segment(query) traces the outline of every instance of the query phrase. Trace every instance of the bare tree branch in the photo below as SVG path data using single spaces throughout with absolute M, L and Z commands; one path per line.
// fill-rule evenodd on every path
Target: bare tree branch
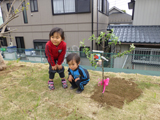
M 7 15 L 10 15 L 11 11 L 13 6 L 16 1 L 17 0 L 14 0 L 11 5 L 8 13 L 10 13 Z
M 1 26 L 0 24 L 0 28 L 4 27 L 4 26 L 14 19 L 18 17 L 20 15 L 16 15 L 12 16 L 9 20 L 5 21 Z
M 20 8 L 25 0 L 22 0 L 17 9 L 21 9 Z

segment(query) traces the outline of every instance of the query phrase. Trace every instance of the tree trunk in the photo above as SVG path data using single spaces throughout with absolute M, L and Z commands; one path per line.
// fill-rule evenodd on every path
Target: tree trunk
M 0 52 L 0 71 L 1 71 L 6 69 L 6 65 Z

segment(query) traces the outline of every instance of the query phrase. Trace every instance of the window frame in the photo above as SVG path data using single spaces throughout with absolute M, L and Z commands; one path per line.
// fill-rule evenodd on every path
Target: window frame
M 133 64 L 138 63 L 145 64 L 156 65 L 160 65 L 160 49 L 152 48 L 135 48 L 134 53 L 133 51 L 132 63 L 135 63 Z M 137 54 L 136 55 L 136 51 L 144 52 L 142 53 L 144 54 Z M 156 52 L 158 54 L 155 55 L 154 53 Z M 147 52 L 150 54 L 145 54 L 143 53 L 148 53 Z M 159 54 L 158 57 L 156 55 Z
M 89 0 L 89 11 L 83 12 L 78 12 L 77 9 L 78 5 L 77 0 L 75 0 L 75 12 L 71 12 L 65 13 L 66 12 L 62 13 L 54 13 L 54 9 L 53 2 L 55 0 L 51 0 L 52 11 L 52 15 L 61 15 L 70 14 L 74 14 L 87 13 L 91 13 L 91 1 Z M 64 0 L 63 1 L 63 6 L 64 4 Z
M 101 13 L 107 16 L 109 16 L 109 3 L 108 0 L 98 0 L 98 3 L 97 4 L 98 4 L 98 11 Z M 105 2 L 105 5 L 104 5 L 104 1 L 107 1 Z M 105 6 L 105 11 L 104 11 L 104 6 Z M 101 1 L 101 5 L 100 5 L 100 1 Z M 100 10 L 100 8 L 102 9 Z M 108 3 L 108 6 L 107 6 Z M 100 7 L 101 6 L 101 7 Z M 107 8 L 108 7 L 108 8 Z
M 30 8 L 31 12 L 37 12 L 38 12 L 38 1 L 37 0 L 30 0 Z M 34 10 L 32 11 L 31 2 L 32 1 L 33 2 Z M 35 5 L 34 1 L 36 1 L 37 6 L 37 10 L 35 10 Z

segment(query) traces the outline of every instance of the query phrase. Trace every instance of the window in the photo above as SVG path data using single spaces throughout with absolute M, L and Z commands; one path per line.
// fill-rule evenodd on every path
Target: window
M 23 14 L 24 23 L 28 23 L 28 21 L 27 14 L 25 0 L 22 4 L 22 7 L 24 7 Z
M 2 37 L 0 37 L 0 47 L 3 46 L 8 46 L 7 43 L 7 42 L 6 38 Z
M 33 39 L 34 46 L 35 52 L 36 50 L 36 55 L 45 55 L 45 46 L 48 41 L 48 39 L 35 39 L 34 41 Z
M 160 49 L 148 48 L 136 48 L 134 51 L 134 53 L 132 61 L 134 63 L 138 63 L 149 64 L 153 64 L 160 65 Z
M 86 55 L 83 51 L 84 47 L 81 47 L 80 48 L 80 57 L 86 57 Z M 88 46 L 87 46 L 84 48 L 88 48 L 90 51 L 90 47 Z
M 53 15 L 54 14 L 58 14 L 73 13 L 79 13 L 86 12 L 90 12 L 90 0 L 52 0 Z
M 109 4 L 108 0 L 98 0 L 98 8 L 99 12 L 100 12 L 107 15 L 108 17 L 109 13 Z
M 34 42 L 34 48 L 37 49 L 45 49 L 46 42 Z
M 24 39 L 23 37 L 15 37 L 16 41 L 17 48 L 20 48 L 16 50 L 18 51 L 16 52 L 20 53 L 24 53 L 25 52 L 25 48 Z
M 34 48 L 36 52 L 36 55 L 45 55 L 45 48 L 46 42 L 34 42 Z M 40 51 L 41 49 L 41 53 Z
M 30 0 L 30 4 L 31 12 L 38 12 L 38 7 L 37 0 Z
M 12 3 L 7 3 L 7 5 L 6 3 L 7 7 L 8 13 L 11 6 Z M 14 9 L 12 5 L 12 8 L 11 13 L 14 13 Z

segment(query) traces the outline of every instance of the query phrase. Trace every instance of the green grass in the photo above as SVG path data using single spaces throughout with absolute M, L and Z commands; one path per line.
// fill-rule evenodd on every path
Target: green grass
M 159 85 L 148 82 L 138 82 L 138 81 L 135 83 L 139 85 L 137 86 L 141 89 L 149 89 L 151 87 L 159 87 Z
M 160 109 L 160 91 L 159 87 L 160 77 L 146 76 L 137 74 L 111 73 L 105 73 L 106 76 L 115 77 L 119 77 L 127 79 L 131 79 L 139 85 L 137 86 L 143 90 L 143 94 L 139 98 L 128 104 L 125 103 L 122 109 L 120 109 L 110 106 L 104 105 L 102 106 L 98 103 L 90 98 L 93 93 L 98 82 L 98 78 L 101 78 L 101 72 L 98 72 L 89 70 L 90 74 L 91 80 L 87 86 L 82 94 L 76 94 L 75 90 L 65 89 L 62 88 L 61 82 L 58 74 L 55 75 L 55 79 L 54 81 L 56 90 L 50 92 L 47 85 L 48 79 L 48 64 L 32 63 L 28 63 L 13 61 L 7 61 L 7 70 L 11 71 L 4 76 L 0 76 L 0 120 L 46 120 L 99 120 L 136 120 L 140 119 L 144 120 L 159 119 L 160 117 L 159 111 Z M 67 68 L 65 72 L 67 79 Z M 68 84 L 70 88 L 70 84 L 68 83 Z

